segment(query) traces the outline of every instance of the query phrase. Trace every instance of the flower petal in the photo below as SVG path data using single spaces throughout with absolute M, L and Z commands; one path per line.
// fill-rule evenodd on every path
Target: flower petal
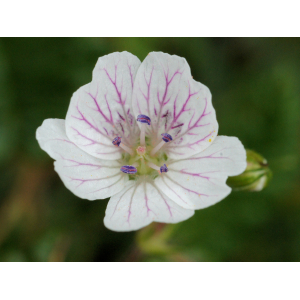
M 133 94 L 133 107 L 135 115 L 144 114 L 151 118 L 151 125 L 148 134 L 154 136 L 152 143 L 157 144 L 161 139 L 161 133 L 168 133 L 173 137 L 173 141 L 164 146 L 167 153 L 170 158 L 179 159 L 188 157 L 194 155 L 207 148 L 215 138 L 218 131 L 218 124 L 216 120 L 216 114 L 211 102 L 211 94 L 208 88 L 202 84 L 192 79 L 189 65 L 184 58 L 159 52 L 151 52 L 140 66 L 136 76 Z
M 82 87 L 73 94 L 66 118 L 66 130 L 68 138 L 86 152 L 98 158 L 114 160 L 121 157 L 121 149 L 111 144 L 116 135 L 122 137 L 122 141 L 129 146 L 133 145 L 133 140 L 139 132 L 133 114 L 131 100 L 134 80 L 137 70 L 140 65 L 139 59 L 135 56 L 127 52 L 117 52 L 99 58 L 94 70 L 92 82 Z
M 117 161 L 105 161 L 94 157 L 84 152 L 68 139 L 65 132 L 65 120 L 55 119 L 48 119 L 43 122 L 42 126 L 37 129 L 36 137 L 41 148 L 49 154 L 52 158 L 56 160 L 54 164 L 57 172 L 67 188 L 77 196 L 81 198 L 91 200 L 100 199 L 104 199 L 121 191 L 124 187 L 128 176 L 124 176 L 120 169 L 120 163 Z
M 154 185 L 148 182 L 144 182 L 138 183 L 130 181 L 125 189 L 111 198 L 108 204 L 104 221 L 105 226 L 110 229 L 116 231 L 130 231 L 139 229 L 149 224 L 154 221 L 168 223 L 177 223 L 191 217 L 194 213 L 194 211 L 189 209 L 184 209 L 171 200 L 166 196 Z
M 237 175 L 243 172 L 246 167 L 246 152 L 242 144 L 236 137 L 218 136 L 212 144 L 207 149 L 200 153 L 189 158 L 176 161 L 171 161 L 168 165 L 169 172 L 155 179 L 156 185 L 175 202 L 185 208 L 194 209 L 201 209 L 217 203 L 229 194 L 232 190 L 226 184 L 227 177 Z

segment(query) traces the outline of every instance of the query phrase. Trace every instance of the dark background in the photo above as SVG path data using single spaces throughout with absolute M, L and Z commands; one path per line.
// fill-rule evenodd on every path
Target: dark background
M 289 38 L 1 38 L 0 43 L 0 261 L 172 261 L 176 260 L 205 261 L 300 261 L 300 204 L 299 131 L 300 109 L 300 38 Z M 142 232 L 119 233 L 104 228 L 103 221 L 107 200 L 90 202 L 78 198 L 66 189 L 53 168 L 53 160 L 40 149 L 35 138 L 35 130 L 48 118 L 65 118 L 72 93 L 91 80 L 92 71 L 98 57 L 116 51 L 124 50 L 134 53 L 142 61 L 150 51 L 161 51 L 185 57 L 190 65 L 194 79 L 207 85 L 211 90 L 220 128 L 219 135 L 238 136 L 246 148 L 255 150 L 267 158 L 274 178 L 263 192 L 234 192 L 219 204 L 196 212 L 193 218 L 172 226 L 167 240 L 173 252 L 146 252 L 140 247 L 139 238 Z

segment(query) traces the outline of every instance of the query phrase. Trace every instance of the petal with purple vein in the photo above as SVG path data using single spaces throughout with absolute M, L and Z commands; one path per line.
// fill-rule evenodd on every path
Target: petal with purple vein
M 149 224 L 153 221 L 167 223 L 176 223 L 188 219 L 194 214 L 194 210 L 189 209 L 185 209 L 178 205 L 165 195 L 153 184 L 141 181 L 137 183 L 135 182 L 129 181 L 126 188 L 118 194 L 111 197 L 107 207 L 104 222 L 105 226 L 110 229 L 116 231 L 128 231 L 137 230 Z
M 246 167 L 246 153 L 244 148 L 240 141 L 235 137 L 218 136 L 211 145 L 201 153 L 185 159 L 169 161 L 168 166 L 169 171 L 160 176 L 155 179 L 155 184 L 175 202 L 185 208 L 196 209 L 201 209 L 217 203 L 228 195 L 231 190 L 226 184 L 227 176 L 234 176 L 243 172 Z
M 152 122 L 148 129 L 148 133 L 154 137 L 152 141 L 153 146 L 160 142 L 162 133 L 168 133 L 173 137 L 173 141 L 163 147 L 170 158 L 185 158 L 194 155 L 207 148 L 215 138 L 218 132 L 218 124 L 216 120 L 216 115 L 211 100 L 211 94 L 208 88 L 202 84 L 193 80 L 189 66 L 185 59 L 180 57 L 159 52 L 152 52 L 145 59 L 138 70 L 135 81 L 132 100 L 135 115 L 144 114 L 150 117 Z
M 92 82 L 83 86 L 73 94 L 66 118 L 66 130 L 68 138 L 80 148 L 91 155 L 100 158 L 113 160 L 121 157 L 122 149 L 112 146 L 112 140 L 117 136 L 122 137 L 122 141 L 128 146 L 132 146 L 139 131 L 134 118 L 133 113 L 131 100 L 134 80 L 137 70 L 140 65 L 139 59 L 135 56 L 127 52 L 117 52 L 99 58 L 97 63 L 93 71 L 93 77 Z
M 67 188 L 77 196 L 81 198 L 90 200 L 103 199 L 107 198 L 117 193 L 123 189 L 128 177 L 120 171 L 121 164 L 117 161 L 105 161 L 94 157 L 84 152 L 68 139 L 65 132 L 65 120 L 55 119 L 46 119 L 43 123 L 37 130 L 36 137 L 41 148 L 49 154 L 52 158 L 56 160 L 54 164 L 57 172 Z

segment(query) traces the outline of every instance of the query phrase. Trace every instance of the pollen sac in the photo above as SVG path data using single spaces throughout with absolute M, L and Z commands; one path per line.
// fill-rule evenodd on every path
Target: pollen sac
M 166 133 L 162 133 L 161 136 L 162 136 L 162 140 L 167 143 L 168 142 L 172 141 L 172 136 L 170 134 Z
M 168 169 L 165 163 L 164 165 L 160 167 L 160 171 L 161 173 L 166 172 L 168 172 Z
M 113 139 L 112 144 L 116 146 L 119 146 L 121 142 L 121 137 L 117 137 Z
M 137 169 L 133 166 L 125 165 L 126 166 L 122 166 L 120 170 L 124 173 L 129 174 L 133 174 L 137 173 Z
M 138 115 L 137 120 L 138 122 L 145 123 L 149 125 L 151 124 L 151 120 L 148 116 L 144 115 L 140 114 L 142 115 Z

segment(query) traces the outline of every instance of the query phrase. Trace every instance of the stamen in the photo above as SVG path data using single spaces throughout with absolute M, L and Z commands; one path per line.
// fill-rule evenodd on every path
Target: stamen
M 127 152 L 132 155 L 134 155 L 134 151 L 130 148 L 121 142 L 121 137 L 117 137 L 113 139 L 112 143 L 113 145 L 121 147 L 121 148 Z
M 166 143 L 172 141 L 172 136 L 170 134 L 166 133 L 162 133 L 161 135 L 164 142 L 165 140 Z
M 121 137 L 117 137 L 115 138 L 114 138 L 112 142 L 114 144 L 112 145 L 119 146 L 121 142 Z
M 155 154 L 165 143 L 172 141 L 172 137 L 171 135 L 167 133 L 163 133 L 162 135 L 161 133 L 162 139 L 162 141 L 154 148 L 152 150 L 150 154 L 151 154 L 151 156 Z
M 164 165 L 160 167 L 160 171 L 161 173 L 166 172 L 168 172 L 168 169 L 165 163 Z
M 133 156 L 134 155 L 134 151 L 130 148 L 122 143 L 121 142 L 119 146 L 124 150 Z
M 150 162 L 147 163 L 149 167 L 158 171 L 159 173 L 160 171 L 160 167 L 159 167 L 156 165 Z
M 149 167 L 156 170 L 160 173 L 168 172 L 168 169 L 165 163 L 163 166 L 159 167 L 156 165 L 150 162 L 147 163 Z
M 148 116 L 144 115 L 140 114 L 142 115 L 138 115 L 137 120 L 139 122 L 144 123 L 150 125 L 151 125 L 151 120 Z
M 144 115 L 140 114 L 142 115 L 138 115 L 137 120 L 137 121 L 142 123 L 141 126 L 140 141 L 140 143 L 143 147 L 146 143 L 145 142 L 145 138 L 146 124 L 149 125 L 151 124 L 151 120 L 148 116 Z
M 137 169 L 133 166 L 125 165 L 126 166 L 122 166 L 120 170 L 124 173 L 129 174 L 133 174 L 137 173 Z

